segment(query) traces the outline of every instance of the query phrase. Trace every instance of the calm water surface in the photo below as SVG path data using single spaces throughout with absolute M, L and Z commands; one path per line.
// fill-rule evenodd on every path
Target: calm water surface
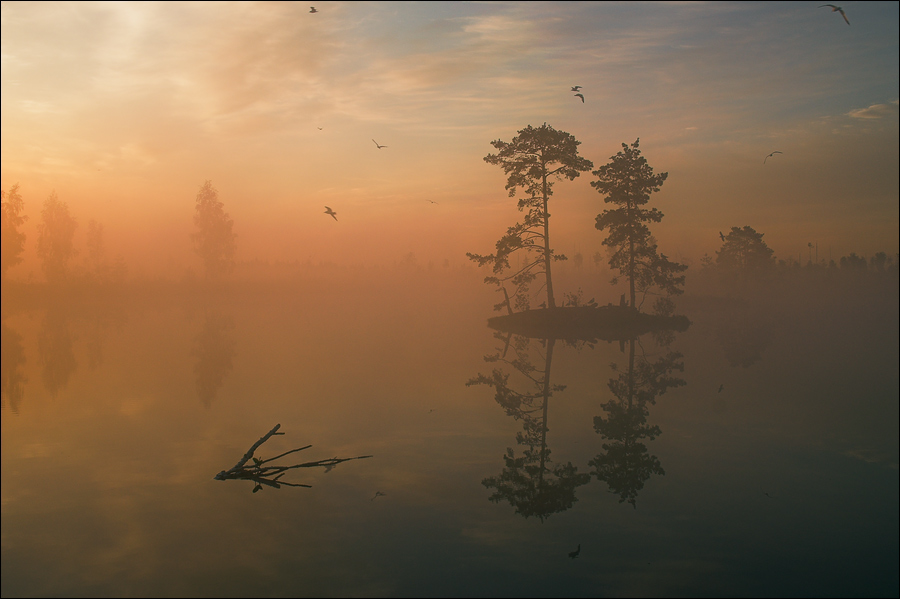
M 898 586 L 898 332 L 896 292 L 838 309 L 824 302 L 775 314 L 746 302 L 685 298 L 682 308 L 694 324 L 669 338 L 583 343 L 500 337 L 485 326 L 495 300 L 476 275 L 434 271 L 361 281 L 355 278 L 199 294 L 149 292 L 139 300 L 3 301 L 2 524 L 2 596 L 760 596 L 897 596 Z M 282 480 L 312 486 L 254 489 L 252 481 L 214 481 L 277 423 L 282 429 L 256 452 L 264 458 L 312 444 L 278 463 L 373 455 L 334 468 L 290 470 Z

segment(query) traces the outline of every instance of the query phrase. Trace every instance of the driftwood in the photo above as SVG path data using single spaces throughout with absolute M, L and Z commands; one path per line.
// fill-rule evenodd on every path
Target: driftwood
M 218 480 L 250 480 L 256 483 L 253 492 L 261 490 L 263 485 L 278 488 L 282 486 L 303 487 L 311 488 L 311 485 L 287 482 L 279 480 L 286 471 L 299 468 L 324 467 L 328 472 L 338 464 L 346 461 L 369 458 L 371 455 L 343 458 L 336 457 L 328 459 L 306 462 L 289 466 L 277 465 L 266 465 L 287 455 L 307 449 L 312 446 L 310 445 L 291 450 L 265 460 L 254 457 L 254 452 L 272 436 L 285 434 L 278 431 L 280 424 L 276 424 L 274 428 L 252 445 L 237 464 L 230 469 L 219 472 L 213 479 Z M 253 465 L 245 465 L 252 459 Z

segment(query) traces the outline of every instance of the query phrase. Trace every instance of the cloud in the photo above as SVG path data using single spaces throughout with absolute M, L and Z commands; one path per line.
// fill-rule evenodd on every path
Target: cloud
M 877 119 L 886 118 L 897 114 L 898 110 L 898 101 L 896 100 L 887 104 L 874 104 L 866 108 L 856 109 L 850 111 L 846 114 L 852 118 L 867 119 Z

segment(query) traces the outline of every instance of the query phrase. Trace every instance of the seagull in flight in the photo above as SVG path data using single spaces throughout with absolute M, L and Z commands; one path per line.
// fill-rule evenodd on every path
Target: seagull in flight
M 571 91 L 575 92 L 579 92 L 582 86 L 578 85 L 571 87 Z
M 324 213 L 329 215 L 332 216 L 337 222 L 336 213 L 330 207 L 326 206 L 325 207 L 326 209 Z
M 311 6 L 309 12 L 312 13 L 316 13 L 319 11 L 313 6 Z
M 580 544 L 579 544 L 576 550 L 572 552 L 569 552 L 568 556 L 573 559 L 578 557 L 580 553 Z
M 583 94 L 579 93 L 575 93 L 574 96 L 576 97 L 580 97 L 582 102 L 584 103 L 585 101 Z
M 784 152 L 779 151 L 775 151 L 771 153 L 764 158 L 764 165 L 769 156 L 770 157 L 774 156 L 774 154 L 781 154 Z
M 380 149 L 388 147 L 389 146 L 378 144 L 373 138 L 372 140 L 375 144 L 378 149 Z
M 841 7 L 831 4 L 819 5 L 819 7 L 831 7 L 832 12 L 839 12 L 847 24 L 850 25 L 849 21 L 845 13 Z
M 380 496 L 386 496 L 386 494 L 380 491 L 377 491 L 374 497 L 369 500 L 372 501 L 373 501 Z
M 438 202 L 428 199 L 424 200 L 427 201 L 433 204 L 438 204 Z
M 724 242 L 726 238 L 725 237 L 724 235 L 720 230 L 719 234 L 722 241 Z

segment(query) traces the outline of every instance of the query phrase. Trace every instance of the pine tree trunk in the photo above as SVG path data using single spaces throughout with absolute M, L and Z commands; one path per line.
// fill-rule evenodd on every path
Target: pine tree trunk
M 544 173 L 542 176 L 542 184 L 544 227 L 544 255 L 546 276 L 547 302 L 548 308 L 552 309 L 556 307 L 554 298 L 551 271 L 551 259 L 549 239 L 549 224 L 548 199 L 546 173 L 546 167 L 543 167 Z

